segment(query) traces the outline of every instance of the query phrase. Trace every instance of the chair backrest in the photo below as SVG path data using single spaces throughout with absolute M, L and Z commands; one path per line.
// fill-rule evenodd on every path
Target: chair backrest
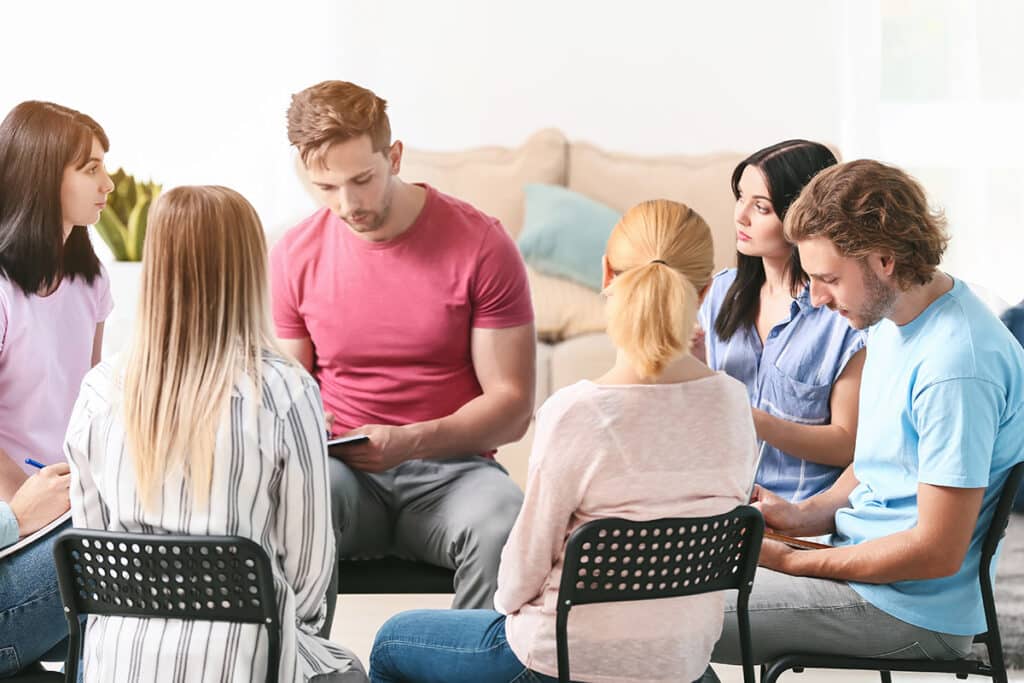
M 615 518 L 595 520 L 577 528 L 567 542 L 558 600 L 556 626 L 560 680 L 569 680 L 567 622 L 569 610 L 575 605 L 606 602 L 643 600 L 691 595 L 729 589 L 739 589 L 740 623 L 745 665 L 749 651 L 749 626 L 746 622 L 746 600 L 752 585 L 764 529 L 763 519 L 759 511 L 749 505 L 742 505 L 725 514 L 696 518 L 670 518 L 641 522 Z
M 155 535 L 72 529 L 61 534 L 55 543 L 54 552 L 59 584 L 70 632 L 66 669 L 68 680 L 75 680 L 81 649 L 81 632 L 79 615 L 88 614 L 264 624 L 268 633 L 267 681 L 277 681 L 280 655 L 280 628 L 270 561 L 262 547 L 249 539 L 239 537 Z
M 1024 477 L 1024 462 L 1020 462 L 1012 468 L 1004 484 L 987 533 L 982 543 L 982 554 L 979 566 L 979 579 L 986 620 L 987 632 L 976 640 L 988 643 L 990 656 L 992 656 L 993 643 L 987 642 L 989 638 L 998 639 L 999 635 L 991 573 L 991 563 L 1007 528 L 1015 496 Z M 1001 644 L 995 643 L 996 647 L 1001 648 Z

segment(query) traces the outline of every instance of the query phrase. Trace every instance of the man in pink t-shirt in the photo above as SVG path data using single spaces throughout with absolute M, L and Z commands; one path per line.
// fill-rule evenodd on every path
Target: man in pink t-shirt
M 491 607 L 501 550 L 520 508 L 522 493 L 493 458 L 494 448 L 520 438 L 528 427 L 533 405 L 535 342 L 532 307 L 524 267 L 516 247 L 499 222 L 463 202 L 427 186 L 403 183 L 398 177 L 404 146 L 392 141 L 385 102 L 370 91 L 345 81 L 326 81 L 294 95 L 288 114 L 288 138 L 296 148 L 325 207 L 289 231 L 271 252 L 271 272 L 274 320 L 280 341 L 318 380 L 331 434 L 367 434 L 369 441 L 332 448 L 330 467 L 332 503 L 340 557 L 369 557 L 393 554 L 456 569 L 455 608 Z M 331 591 L 328 621 L 334 611 Z

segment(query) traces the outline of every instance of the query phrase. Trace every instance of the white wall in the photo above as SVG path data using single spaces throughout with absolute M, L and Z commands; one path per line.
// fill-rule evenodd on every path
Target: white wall
M 327 77 L 364 83 L 389 100 L 395 134 L 418 148 L 453 148 L 483 144 L 517 144 L 538 128 L 558 125 L 573 139 L 587 139 L 613 149 L 646 153 L 750 149 L 795 135 L 837 141 L 839 127 L 834 30 L 836 3 L 805 0 L 787 3 L 785 12 L 753 2 L 736 9 L 733 3 L 639 1 L 631 4 L 532 0 L 514 3 L 434 1 L 297 0 L 287 3 L 201 2 L 197 0 L 164 3 L 164 10 L 125 0 L 92 2 L 9 3 L 4 9 L 5 38 L 0 43 L 0 113 L 27 99 L 48 99 L 82 110 L 100 121 L 112 140 L 109 163 L 168 184 L 221 183 L 237 188 L 253 202 L 271 233 L 279 231 L 310 210 L 310 203 L 294 179 L 283 119 L 291 93 Z
M 799 0 L 782 3 L 641 0 L 620 2 L 526 0 L 508 3 L 443 1 L 398 3 L 343 0 L 332 6 L 341 35 L 334 50 L 334 71 L 339 77 L 367 84 L 389 101 L 394 131 L 409 144 L 440 149 L 483 144 L 516 144 L 539 127 L 558 126 L 572 139 L 585 139 L 613 149 L 645 153 L 752 150 L 788 137 L 810 137 L 836 142 L 840 132 L 837 33 L 840 6 L 834 1 Z

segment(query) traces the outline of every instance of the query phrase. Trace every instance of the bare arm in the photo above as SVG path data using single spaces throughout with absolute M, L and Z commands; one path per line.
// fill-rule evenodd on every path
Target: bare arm
M 342 458 L 355 468 L 381 472 L 409 459 L 454 457 L 486 452 L 521 437 L 529 426 L 534 400 L 536 342 L 534 324 L 529 324 L 504 329 L 473 328 L 471 339 L 471 355 L 475 372 L 483 392 L 450 415 L 433 420 L 396 427 L 368 425 L 353 431 L 370 435 L 369 443 L 345 447 Z
M 833 385 L 830 400 L 831 422 L 826 425 L 809 425 L 792 422 L 776 417 L 758 409 L 753 409 L 755 426 L 759 437 L 780 450 L 811 462 L 845 468 L 853 459 L 858 413 L 860 382 L 866 354 L 865 349 L 861 349 L 849 361 Z
M 752 503 L 761 510 L 768 528 L 783 534 L 798 537 L 819 535 L 833 532 L 835 528 L 835 514 L 840 509 L 849 506 L 849 496 L 859 483 L 855 475 L 851 464 L 829 489 L 799 503 L 792 503 L 768 491 L 760 486 L 755 486 Z
M 104 324 L 105 323 L 101 322 L 97 323 L 92 350 L 91 359 L 91 366 L 94 367 L 101 361 Z
M 985 488 L 953 488 L 922 483 L 918 485 L 919 522 L 913 528 L 853 546 L 816 551 L 792 551 L 776 543 L 766 543 L 768 554 L 762 553 L 762 564 L 789 574 L 872 583 L 890 583 L 898 581 L 931 579 L 950 576 L 959 570 L 967 553 L 983 500 Z
M 306 371 L 312 373 L 314 358 L 314 347 L 311 339 L 307 337 L 300 339 L 278 339 L 278 342 L 284 352 L 291 356 L 306 369 Z
M 10 502 L 13 498 L 16 492 L 26 480 L 27 476 L 19 465 L 2 449 L 0 449 L 0 500 L 6 502 Z

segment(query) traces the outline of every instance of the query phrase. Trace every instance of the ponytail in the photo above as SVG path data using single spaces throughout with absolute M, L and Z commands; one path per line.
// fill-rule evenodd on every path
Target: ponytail
M 610 268 L 618 274 L 606 288 L 608 333 L 614 345 L 623 352 L 637 373 L 644 378 L 655 377 L 674 359 L 690 350 L 690 343 L 696 323 L 700 291 L 710 280 L 713 267 L 713 247 L 710 230 L 703 218 L 683 204 L 666 200 L 654 200 L 641 203 L 628 211 L 616 226 L 609 239 L 606 254 Z
M 698 294 L 695 286 L 679 272 L 664 264 L 654 261 L 623 273 L 608 287 L 608 332 L 615 346 L 623 350 L 635 370 L 644 378 L 657 376 L 670 361 L 690 349 L 690 340 L 696 323 Z

